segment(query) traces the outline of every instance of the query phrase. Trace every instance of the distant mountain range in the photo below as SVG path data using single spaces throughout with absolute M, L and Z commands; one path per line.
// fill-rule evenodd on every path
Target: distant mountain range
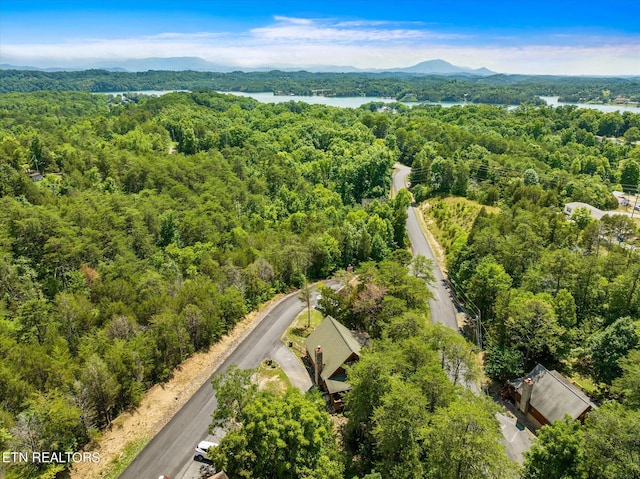
M 496 74 L 497 73 L 483 67 L 477 69 L 473 69 L 466 67 L 457 66 L 443 60 L 437 59 L 422 62 L 410 67 L 387 70 L 385 71 L 405 73 L 426 74 L 452 75 L 465 74 L 480 76 L 487 76 Z
M 302 66 L 280 65 L 266 66 L 254 68 L 244 68 L 218 64 L 210 62 L 198 57 L 173 57 L 171 58 L 151 58 L 103 61 L 65 67 L 55 67 L 43 68 L 28 66 L 21 66 L 6 64 L 0 64 L 0 69 L 32 70 L 47 71 L 78 71 L 90 69 L 101 69 L 109 71 L 142 72 L 151 70 L 174 71 L 198 71 L 221 72 L 244 71 L 244 72 L 277 70 L 284 71 L 306 71 L 314 73 L 324 72 L 347 73 L 401 73 L 419 75 L 456 75 L 487 76 L 497 74 L 485 68 L 473 69 L 455 65 L 440 59 L 425 61 L 409 67 L 385 69 L 363 69 L 347 66 L 323 65 L 310 65 Z

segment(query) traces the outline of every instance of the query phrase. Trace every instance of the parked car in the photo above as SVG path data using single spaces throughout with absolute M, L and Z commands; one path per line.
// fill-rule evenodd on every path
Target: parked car
M 202 462 L 207 459 L 207 451 L 211 448 L 219 446 L 214 442 L 204 440 L 200 441 L 195 450 L 194 460 Z
M 314 306 L 314 310 L 315 309 L 322 312 L 321 306 L 317 303 L 322 299 L 322 295 L 321 294 L 317 294 L 316 297 L 316 302 Z
M 634 209 L 640 211 L 640 204 L 636 204 L 634 207 Z

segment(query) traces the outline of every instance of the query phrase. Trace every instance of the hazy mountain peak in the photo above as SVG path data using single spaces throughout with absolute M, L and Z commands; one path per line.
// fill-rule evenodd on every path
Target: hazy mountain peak
M 434 59 L 421 62 L 411 67 L 390 69 L 390 71 L 397 72 L 428 74 L 461 74 L 484 75 L 492 75 L 496 73 L 483 67 L 476 69 L 454 65 L 442 59 Z
M 65 70 L 101 69 L 115 71 L 143 72 L 152 70 L 173 71 L 201 71 L 220 72 L 243 71 L 268 71 L 272 70 L 293 71 L 351 73 L 363 72 L 378 73 L 400 73 L 430 75 L 469 75 L 488 76 L 496 73 L 484 68 L 474 69 L 454 65 L 442 59 L 436 59 L 424 61 L 410 67 L 398 68 L 357 68 L 352 66 L 318 65 L 297 66 L 293 65 L 266 65 L 250 68 L 245 68 L 213 63 L 198 57 L 150 57 L 150 58 L 115 60 L 98 60 L 91 62 L 66 66 L 58 65 L 50 65 L 46 67 L 24 67 L 5 64 L 0 65 L 0 69 L 10 69 L 56 71 Z

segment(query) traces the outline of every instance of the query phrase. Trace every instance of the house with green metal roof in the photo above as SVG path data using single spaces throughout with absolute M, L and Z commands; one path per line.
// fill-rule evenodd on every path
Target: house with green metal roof
M 337 412 L 342 409 L 342 395 L 351 388 L 346 379 L 346 371 L 345 366 L 352 364 L 360 358 L 361 345 L 357 338 L 344 326 L 332 317 L 328 315 L 307 338 L 305 344 L 308 358 L 313 368 L 315 385 L 328 392 L 334 408 Z

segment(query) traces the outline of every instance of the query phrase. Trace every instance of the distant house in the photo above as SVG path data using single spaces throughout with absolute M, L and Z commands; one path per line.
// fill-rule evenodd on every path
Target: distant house
M 614 191 L 613 190 L 612 195 L 617 199 L 620 206 L 626 206 L 630 203 L 628 199 L 623 192 L 618 191 Z
M 37 172 L 33 172 L 28 174 L 32 181 L 37 182 L 42 181 L 44 177 L 41 173 Z
M 572 202 L 565 204 L 564 213 L 570 218 L 577 208 L 584 207 L 589 211 L 591 217 L 597 220 L 599 220 L 606 215 L 628 215 L 624 212 L 612 211 L 603 211 L 589 204 L 580 202 Z
M 315 385 L 328 392 L 334 409 L 338 411 L 342 409 L 342 395 L 352 387 L 346 380 L 346 365 L 350 365 L 360 359 L 361 345 L 357 338 L 344 326 L 331 316 L 327 316 L 307 338 L 305 342 L 307 356 L 313 369 Z
M 603 214 L 602 210 L 599 209 L 589 204 L 580 202 L 572 202 L 565 204 L 564 211 L 566 216 L 571 217 L 577 208 L 586 208 L 590 214 L 593 218 L 598 220 L 602 218 Z
M 527 376 L 509 382 L 510 394 L 518 407 L 536 426 L 540 427 L 569 415 L 572 419 L 583 420 L 588 412 L 597 407 L 581 389 L 574 385 L 558 372 L 554 370 L 550 371 L 539 363 Z

